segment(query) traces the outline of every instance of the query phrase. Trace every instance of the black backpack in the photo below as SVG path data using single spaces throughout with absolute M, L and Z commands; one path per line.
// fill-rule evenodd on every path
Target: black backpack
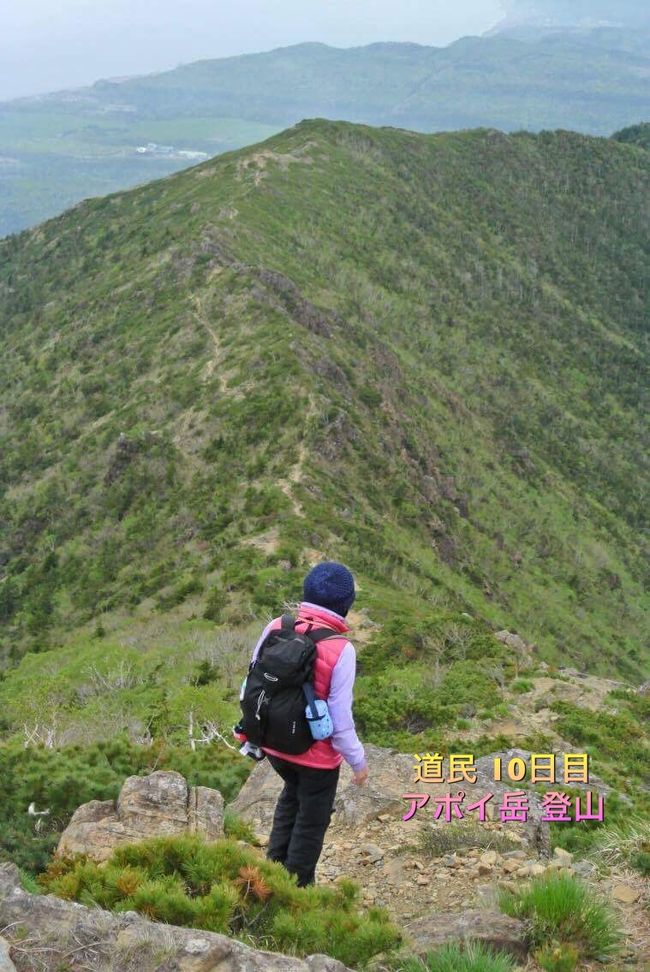
M 319 628 L 303 634 L 295 632 L 296 619 L 290 614 L 282 615 L 281 627 L 270 632 L 260 648 L 256 660 L 250 664 L 241 703 L 242 715 L 240 726 L 250 743 L 257 746 L 265 746 L 292 755 L 303 753 L 315 743 L 305 712 L 306 703 L 305 682 L 313 688 L 313 667 L 316 657 L 316 643 L 329 637 L 342 636 L 328 628 Z

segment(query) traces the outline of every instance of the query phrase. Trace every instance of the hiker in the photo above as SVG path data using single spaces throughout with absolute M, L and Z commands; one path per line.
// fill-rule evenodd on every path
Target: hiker
M 294 631 L 299 634 L 314 634 L 316 654 L 313 663 L 313 693 L 318 699 L 326 700 L 331 720 L 331 736 L 313 741 L 305 751 L 290 753 L 260 744 L 257 758 L 266 758 L 285 783 L 277 802 L 266 857 L 282 863 L 289 872 L 296 874 L 298 886 L 314 884 L 316 867 L 331 818 L 341 765 L 344 759 L 351 767 L 356 785 L 364 785 L 369 775 L 363 747 L 357 736 L 352 713 L 353 691 L 356 668 L 356 651 L 346 635 L 349 629 L 345 619 L 356 595 L 353 576 L 344 565 L 330 560 L 317 564 L 306 576 Z M 271 632 L 281 630 L 284 622 L 292 625 L 292 618 L 275 618 L 268 624 L 253 651 L 251 666 L 256 661 L 260 648 Z M 248 739 L 246 732 L 234 732 L 240 742 Z

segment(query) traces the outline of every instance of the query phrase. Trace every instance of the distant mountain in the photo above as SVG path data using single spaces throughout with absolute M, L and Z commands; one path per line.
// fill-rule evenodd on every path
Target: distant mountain
M 321 44 L 305 44 L 260 54 L 194 63 L 157 75 L 96 83 L 89 88 L 0 104 L 0 236 L 50 217 L 82 198 L 133 185 L 191 165 L 205 153 L 212 155 L 256 141 L 304 118 L 316 116 L 423 131 L 449 130 L 485 126 L 511 131 L 564 128 L 605 135 L 650 116 L 650 33 L 626 29 L 544 33 L 536 29 L 518 36 L 466 37 L 443 49 L 407 44 L 380 44 L 340 51 Z
M 151 617 L 193 599 L 192 611 L 233 624 L 264 617 L 297 591 L 309 558 L 334 555 L 354 567 L 371 617 L 391 619 L 385 644 L 393 653 L 424 611 L 448 610 L 459 660 L 470 650 L 461 630 L 469 616 L 525 633 L 547 661 L 636 677 L 650 666 L 646 645 L 648 429 L 647 256 L 650 155 L 615 142 L 566 132 L 506 135 L 490 130 L 430 135 L 311 120 L 259 144 L 129 192 L 91 201 L 31 231 L 0 242 L 1 415 L 0 610 L 7 655 L 71 644 L 78 628 L 136 608 Z M 417 642 L 433 652 L 437 634 L 417 627 Z

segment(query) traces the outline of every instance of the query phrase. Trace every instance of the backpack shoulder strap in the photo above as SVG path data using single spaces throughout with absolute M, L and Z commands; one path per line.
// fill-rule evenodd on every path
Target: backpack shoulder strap
M 316 698 L 313 686 L 311 682 L 308 681 L 303 684 L 303 691 L 306 701 L 311 713 L 311 718 L 314 720 L 319 719 L 318 710 L 315 704 Z
M 333 631 L 331 628 L 321 627 L 322 628 L 309 629 L 301 633 L 315 643 L 333 637 L 343 637 L 341 633 Z M 298 619 L 289 613 L 284 613 L 281 618 L 281 625 L 280 629 L 275 629 L 270 634 L 275 633 L 279 630 L 286 632 L 295 631 L 295 627 Z
M 345 633 L 337 632 L 329 628 L 323 627 L 310 631 L 303 632 L 308 637 L 315 643 L 332 638 L 345 638 Z

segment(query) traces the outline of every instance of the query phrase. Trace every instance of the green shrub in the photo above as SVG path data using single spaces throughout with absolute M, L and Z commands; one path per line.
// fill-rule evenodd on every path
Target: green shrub
M 519 679 L 513 682 L 511 687 L 513 692 L 517 694 L 525 694 L 531 691 L 534 687 L 532 682 L 526 679 Z
M 474 715 L 480 706 L 484 708 L 500 696 L 497 684 L 489 675 L 481 665 L 471 661 L 456 661 L 447 670 L 436 693 L 441 704 L 458 705 L 466 706 L 470 710 L 463 715 Z
M 363 403 L 372 408 L 378 406 L 382 400 L 382 395 L 380 391 L 371 385 L 363 385 L 358 391 L 358 396 Z
M 158 607 L 162 610 L 168 610 L 180 604 L 192 595 L 202 593 L 204 586 L 203 582 L 197 577 L 190 577 L 178 584 L 168 593 L 162 593 L 158 596 L 157 601 Z
M 370 674 L 378 673 L 384 670 L 387 664 L 405 665 L 418 660 L 447 664 L 457 662 L 476 661 L 488 658 L 508 664 L 509 660 L 507 650 L 493 635 L 483 622 L 460 613 L 454 613 L 447 610 L 433 610 L 425 604 L 417 613 L 412 610 L 405 616 L 391 614 L 374 637 L 360 660 L 360 672 Z
M 617 921 L 605 902 L 596 897 L 593 889 L 573 877 L 565 876 L 544 876 L 533 881 L 521 890 L 501 892 L 500 907 L 507 915 L 530 920 L 531 945 L 539 947 L 552 943 L 574 945 L 582 957 L 600 959 L 606 957 L 616 950 L 621 937 Z
M 19 868 L 21 885 L 24 890 L 31 894 L 39 894 L 42 892 L 42 888 L 32 874 L 22 869 Z
M 192 678 L 192 683 L 198 687 L 203 686 L 217 682 L 221 676 L 219 668 L 214 663 L 207 659 L 203 659 L 196 667 L 194 676 Z
M 363 677 L 358 680 L 355 707 L 355 717 L 359 730 L 369 741 L 379 745 L 392 746 L 397 745 L 400 738 L 454 721 L 456 713 L 440 705 L 435 690 L 423 688 L 417 691 L 399 679 L 399 675 L 394 673 L 384 676 Z
M 252 844 L 256 841 L 255 832 L 250 824 L 228 810 L 224 812 L 224 831 L 226 836 L 245 841 Z
M 593 711 L 581 708 L 569 702 L 561 701 L 554 702 L 551 706 L 552 711 L 559 713 L 560 718 L 555 723 L 555 730 L 575 745 L 580 745 L 589 749 L 593 759 L 610 762 L 613 776 L 623 776 L 639 780 L 645 784 L 649 784 L 650 748 L 647 733 L 644 728 L 650 716 L 650 705 L 639 697 L 639 703 L 617 699 L 615 712 L 606 707 Z
M 222 620 L 223 612 L 228 603 L 228 598 L 225 592 L 219 587 L 212 587 L 208 592 L 203 615 L 204 618 L 218 623 Z
M 435 728 L 456 726 L 460 729 L 471 727 L 469 720 L 474 717 L 479 708 L 499 697 L 498 685 L 481 664 L 473 660 L 456 661 L 436 672 L 416 662 L 404 668 L 393 661 L 386 661 L 382 672 L 375 672 L 374 660 L 367 666 L 363 661 L 371 649 L 363 648 L 360 669 L 365 673 L 370 668 L 374 674 L 361 674 L 358 679 L 355 701 L 355 714 L 360 732 L 372 743 L 393 747 L 405 745 L 409 748 L 408 737 Z M 460 751 L 464 751 L 468 743 L 463 742 Z
M 372 908 L 364 912 L 358 905 L 360 887 L 349 880 L 340 880 L 335 886 L 299 888 L 295 878 L 281 864 L 267 860 L 229 837 L 209 844 L 197 837 L 159 838 L 116 849 L 108 862 L 101 866 L 83 859 L 64 861 L 57 859 L 39 880 L 45 891 L 70 899 L 116 911 L 135 910 L 154 920 L 228 934 L 260 947 L 304 955 L 316 952 L 328 954 L 349 965 L 362 965 L 379 952 L 389 952 L 401 943 L 401 935 L 382 908 Z
M 187 746 L 170 744 L 158 739 L 150 746 L 139 746 L 120 738 L 86 747 L 75 746 L 54 750 L 39 747 L 26 749 L 17 741 L 0 745 L 0 774 L 6 791 L 0 805 L 0 860 L 10 860 L 30 873 L 37 873 L 45 868 L 63 830 L 78 806 L 93 799 L 106 800 L 116 798 L 127 776 L 151 773 L 155 769 L 175 770 L 183 774 L 191 785 L 205 785 L 219 790 L 227 801 L 233 799 L 250 770 L 237 752 L 214 746 L 202 747 L 193 753 Z M 49 809 L 49 815 L 41 818 L 29 817 L 25 811 L 32 801 L 38 811 Z

